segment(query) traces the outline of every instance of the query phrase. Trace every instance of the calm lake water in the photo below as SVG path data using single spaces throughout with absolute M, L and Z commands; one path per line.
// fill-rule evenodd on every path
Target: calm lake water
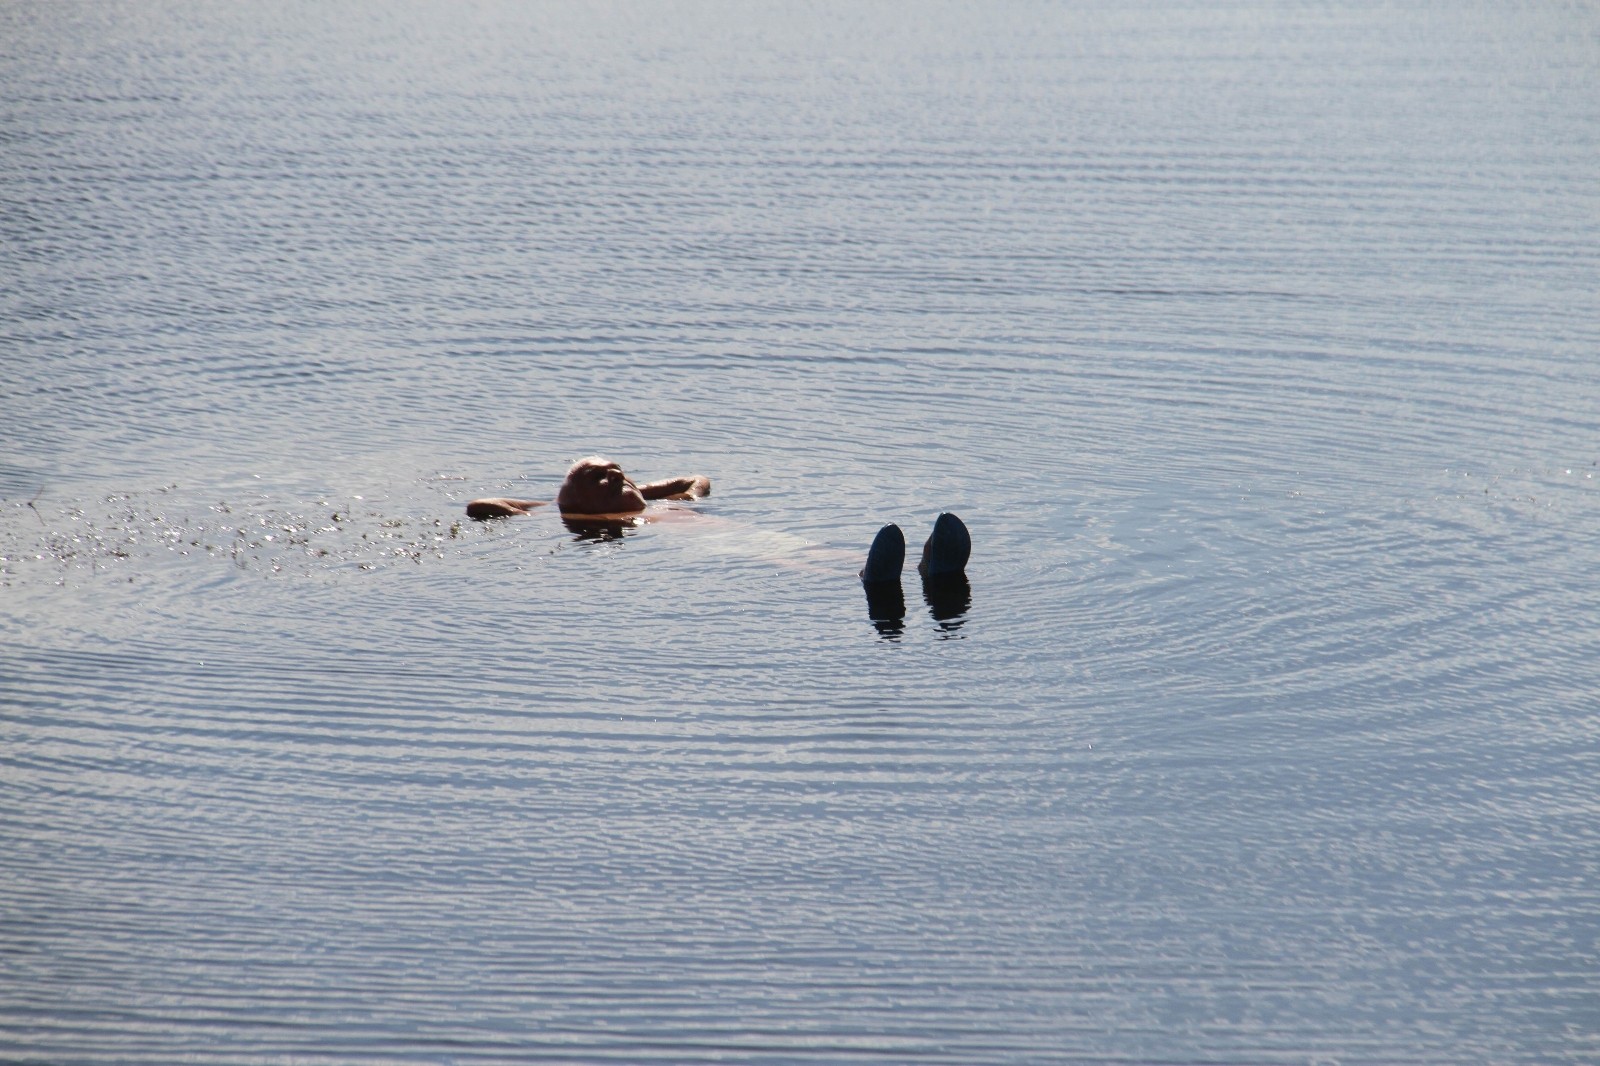
M 952 5 L 6 3 L 0 21 L 0 1059 L 20 1063 L 1561 1063 L 1600 1059 L 1600 17 L 1590 5 L 1176 3 Z M 552 514 L 470 524 L 461 505 L 476 495 L 550 496 L 569 462 L 595 451 L 643 477 L 706 473 L 714 496 L 610 539 L 578 536 Z M 901 522 L 915 551 L 941 509 L 961 513 L 976 541 L 967 595 L 930 604 L 908 571 L 903 612 L 871 612 L 853 570 L 879 524 Z

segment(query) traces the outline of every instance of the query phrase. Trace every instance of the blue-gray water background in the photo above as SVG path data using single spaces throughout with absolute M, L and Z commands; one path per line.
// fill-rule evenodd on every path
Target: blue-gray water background
M 736 1062 L 1592 1063 L 1600 1053 L 1600 16 L 1586 4 L 1167 3 L 882 5 L 150 3 L 0 5 L 0 1059 L 22 1063 Z M 716 482 L 701 518 L 582 541 L 549 514 L 483 525 L 459 521 L 474 494 L 549 495 L 569 460 L 598 450 L 646 477 L 699 471 Z M 911 576 L 903 622 L 873 622 L 847 563 L 891 519 L 917 544 L 939 509 L 961 512 L 975 535 L 969 605 L 936 619 Z

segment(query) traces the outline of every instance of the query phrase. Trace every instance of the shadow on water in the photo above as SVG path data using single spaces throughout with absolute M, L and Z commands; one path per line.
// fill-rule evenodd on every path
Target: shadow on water
M 906 608 L 901 582 L 897 578 L 892 580 L 863 582 L 868 604 L 868 617 L 879 634 L 886 639 L 897 639 L 904 633 Z
M 638 532 L 640 524 L 637 520 L 588 520 L 563 517 L 562 521 L 565 526 L 574 536 L 574 541 L 580 543 L 606 543 L 634 535 Z
M 923 597 L 942 638 L 959 640 L 958 633 L 966 623 L 966 616 L 971 606 L 971 585 L 964 574 L 922 577 Z M 862 583 L 866 595 L 869 620 L 881 638 L 896 641 L 903 635 L 906 625 L 906 604 L 901 582 L 897 579 Z
M 923 594 L 931 615 L 943 634 L 955 634 L 964 626 L 971 603 L 971 585 L 963 572 L 956 574 L 923 578 Z

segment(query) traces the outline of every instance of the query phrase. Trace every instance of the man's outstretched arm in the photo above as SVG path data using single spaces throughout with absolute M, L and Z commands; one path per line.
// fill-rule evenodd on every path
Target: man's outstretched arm
M 526 514 L 533 507 L 546 505 L 547 501 L 535 500 L 524 500 L 504 498 L 484 498 L 471 501 L 466 506 L 466 512 L 469 518 L 478 520 Z
M 710 479 L 700 475 L 693 475 L 684 477 L 665 479 L 636 486 L 644 499 L 693 499 L 708 496 L 711 491 Z

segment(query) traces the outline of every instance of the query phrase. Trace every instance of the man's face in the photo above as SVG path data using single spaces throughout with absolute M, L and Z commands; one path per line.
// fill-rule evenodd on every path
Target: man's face
M 570 470 L 559 492 L 558 505 L 562 512 L 570 514 L 607 514 L 630 513 L 644 510 L 645 500 L 617 463 L 598 457 L 591 457 L 580 461 Z

